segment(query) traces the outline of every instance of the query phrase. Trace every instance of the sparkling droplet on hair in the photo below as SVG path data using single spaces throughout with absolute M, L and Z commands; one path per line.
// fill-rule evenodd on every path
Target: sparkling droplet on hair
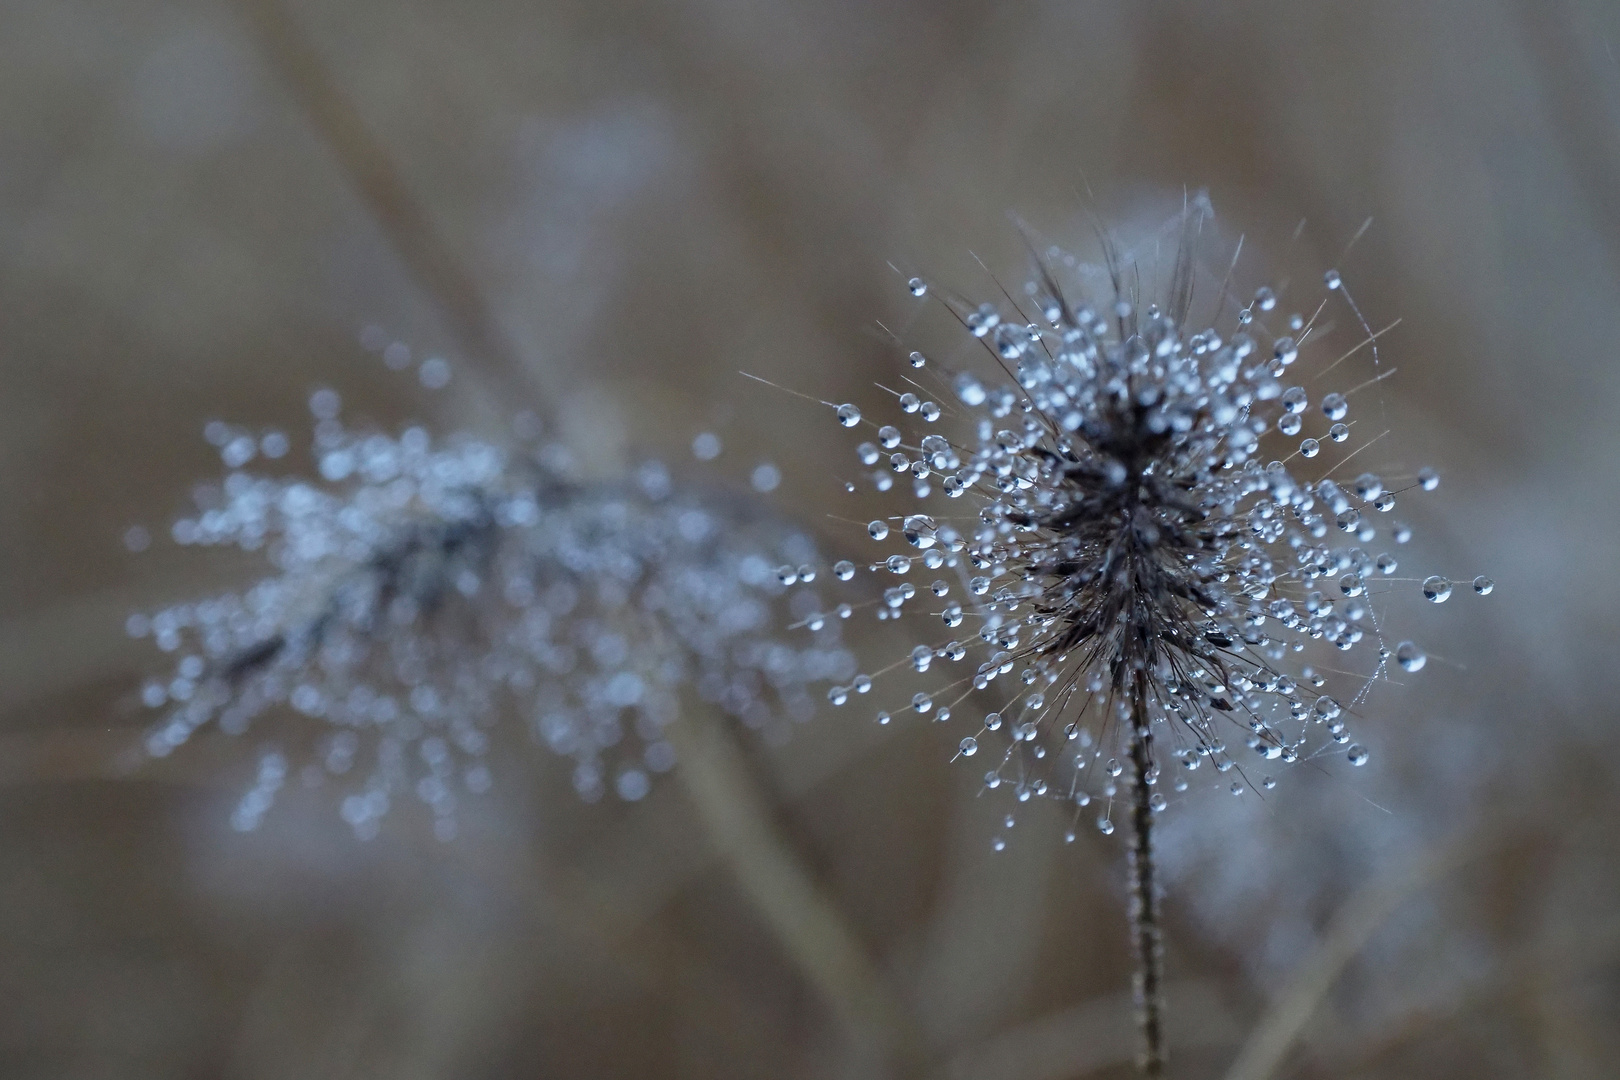
M 849 560 L 842 560 L 834 564 L 833 571 L 835 576 L 841 581 L 849 581 L 854 577 L 856 569 L 855 565 Z
M 1426 664 L 1426 654 L 1411 641 L 1403 641 L 1398 644 L 1395 653 L 1397 662 L 1405 671 L 1414 672 L 1421 670 Z
M 908 358 L 910 365 L 914 368 L 920 368 L 926 365 L 926 357 L 920 351 L 911 351 Z
M 1313 458 L 1319 454 L 1320 450 L 1320 445 L 1317 439 L 1311 438 L 1305 438 L 1300 445 L 1300 451 L 1301 455 L 1307 458 Z
M 1478 576 L 1473 581 L 1472 585 L 1475 593 L 1482 596 L 1488 595 L 1494 590 L 1494 581 L 1488 577 L 1482 576 Z
M 927 283 L 919 277 L 913 277 L 908 282 L 908 289 L 913 296 L 921 297 L 926 294 L 928 287 Z
M 1340 274 L 1337 270 L 1328 270 L 1324 275 L 1324 285 L 1330 290 L 1336 290 L 1341 287 L 1342 281 Z
M 985 403 L 988 397 L 987 392 L 980 381 L 970 373 L 963 372 L 956 377 L 954 387 L 959 399 L 966 405 L 970 407 L 976 407 Z
M 880 541 L 885 539 L 889 533 L 889 527 L 886 522 L 879 520 L 875 520 L 869 523 L 867 530 L 872 539 Z
M 1437 471 L 1432 468 L 1425 467 L 1418 472 L 1418 484 L 1425 492 L 1434 490 L 1439 486 L 1440 477 Z
M 1449 599 L 1452 589 L 1452 583 L 1447 579 L 1441 576 L 1435 575 L 1425 579 L 1422 585 L 1423 594 L 1426 599 L 1434 603 L 1442 603 Z
M 878 434 L 879 443 L 886 449 L 893 449 L 899 446 L 902 440 L 902 435 L 898 428 L 891 425 L 881 427 Z
M 963 756 L 972 756 L 978 751 L 978 744 L 976 739 L 972 736 L 963 738 L 959 744 L 959 753 Z
M 1335 423 L 1329 428 L 1328 435 L 1331 441 L 1338 443 L 1342 443 L 1348 438 L 1349 430 L 1347 426 L 1341 423 Z
M 1359 744 L 1352 744 L 1348 750 L 1348 759 L 1353 766 L 1363 766 L 1369 759 L 1369 753 L 1365 747 Z
M 1345 397 L 1338 393 L 1331 393 L 1324 396 L 1321 406 L 1323 413 L 1331 420 L 1340 420 L 1346 415 L 1348 407 Z
M 837 408 L 837 417 L 840 424 L 845 427 L 854 427 L 858 425 L 861 419 L 861 413 L 855 405 L 846 403 Z

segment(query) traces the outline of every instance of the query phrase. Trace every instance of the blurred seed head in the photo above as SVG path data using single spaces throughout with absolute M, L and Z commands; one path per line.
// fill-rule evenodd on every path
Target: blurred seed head
M 664 729 L 687 707 L 713 708 L 773 737 L 814 711 L 809 684 L 850 677 L 854 664 L 814 591 L 817 548 L 806 534 L 747 497 L 682 486 L 655 460 L 621 480 L 580 483 L 563 479 L 570 456 L 556 445 L 516 453 L 467 436 L 438 443 L 420 426 L 394 436 L 345 427 L 333 391 L 313 396 L 315 478 L 247 472 L 249 463 L 286 454 L 287 438 L 213 423 L 208 431 L 228 470 L 219 488 L 204 489 L 197 514 L 174 524 L 180 544 L 234 547 L 263 556 L 271 572 L 244 590 L 131 618 L 129 630 L 177 657 L 172 674 L 146 683 L 142 698 L 163 715 L 146 737 L 150 754 L 166 756 L 207 725 L 240 735 L 265 713 L 292 713 L 313 723 L 278 717 L 256 781 L 232 817 L 238 829 L 254 828 L 293 774 L 307 784 L 339 780 L 341 816 L 362 836 L 371 835 L 397 800 L 413 797 L 432 809 L 438 834 L 453 837 L 459 801 L 489 788 L 490 729 L 505 716 L 517 716 L 542 744 L 574 760 L 573 784 L 581 797 L 639 799 L 676 758 Z M 772 631 L 790 618 L 814 629 L 788 642 Z

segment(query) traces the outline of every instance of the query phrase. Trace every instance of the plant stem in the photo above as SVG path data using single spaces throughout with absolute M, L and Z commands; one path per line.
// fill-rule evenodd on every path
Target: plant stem
M 1165 1057 L 1163 1022 L 1163 958 L 1152 835 L 1154 811 L 1151 800 L 1155 778 L 1145 687 L 1138 683 L 1133 701 L 1132 718 L 1133 730 L 1129 745 L 1132 768 L 1131 804 L 1133 837 L 1129 857 L 1130 892 L 1129 907 L 1135 962 L 1134 987 L 1142 1045 L 1139 1067 L 1143 1075 L 1153 1077 L 1163 1076 Z

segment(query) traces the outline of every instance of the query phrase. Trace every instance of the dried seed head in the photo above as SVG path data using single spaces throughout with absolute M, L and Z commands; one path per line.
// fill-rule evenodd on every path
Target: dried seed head
M 907 504 L 871 522 L 870 537 L 892 543 L 891 530 L 944 575 L 928 613 L 942 619 L 950 636 L 919 651 L 969 662 L 933 666 L 949 674 L 913 701 L 968 721 L 960 757 L 996 749 L 986 785 L 1087 803 L 1116 796 L 1117 760 L 1134 761 L 1146 784 L 1186 791 L 1188 774 L 1205 765 L 1235 792 L 1273 786 L 1270 774 L 1336 747 L 1356 766 L 1370 757 L 1348 732 L 1347 719 L 1379 679 L 1424 666 L 1418 646 L 1386 641 L 1381 611 L 1392 589 L 1419 590 L 1391 576 L 1397 563 L 1379 542 L 1405 543 L 1411 530 L 1382 518 L 1409 489 L 1431 490 L 1438 481 L 1428 469 L 1409 480 L 1367 472 L 1360 451 L 1378 438 L 1355 422 L 1356 395 L 1384 377 L 1376 340 L 1337 274 L 1326 277 L 1327 295 L 1284 320 L 1275 315 L 1279 291 L 1262 285 L 1247 305 L 1231 302 L 1230 279 L 1210 288 L 1216 307 L 1203 326 L 1193 324 L 1197 240 L 1208 206 L 1200 202 L 1176 220 L 1178 254 L 1154 303 L 1141 292 L 1153 266 L 1109 244 L 1099 269 L 1050 248 L 1020 305 L 941 300 L 936 287 L 923 302 L 943 305 L 982 346 L 985 361 L 951 374 L 927 368 L 957 405 L 948 420 L 915 428 L 879 427 L 878 440 L 899 457 L 926 463 L 916 482 L 890 494 Z M 1338 303 L 1358 345 L 1335 345 L 1324 328 L 1326 304 Z M 963 707 L 975 692 L 1001 689 L 992 713 Z M 1450 596 L 1450 581 L 1430 577 L 1421 593 L 1436 604 Z M 1346 381 L 1354 368 L 1366 368 L 1344 392 L 1324 388 L 1316 376 Z M 878 617 L 901 618 L 913 597 L 895 596 Z M 1306 662 L 1328 648 L 1353 654 L 1327 664 Z M 1150 735 L 1138 760 L 1130 744 L 1137 728 Z M 893 487 L 880 470 L 871 479 L 880 493 Z M 1327 466 L 1306 463 L 1333 445 Z M 894 571 L 893 556 L 873 566 Z
M 315 396 L 317 481 L 240 472 L 254 455 L 249 434 L 219 424 L 228 476 L 194 516 L 173 527 L 179 543 L 234 546 L 267 557 L 273 573 L 243 591 L 131 618 L 130 631 L 179 656 L 171 678 L 147 682 L 144 702 L 165 714 L 147 736 L 149 753 L 167 755 L 207 724 L 239 734 L 264 712 L 291 710 L 319 723 L 276 726 L 278 744 L 308 740 L 312 753 L 303 778 L 360 775 L 344 789 L 341 814 L 362 837 L 374 833 L 391 804 L 411 794 L 431 808 L 441 836 L 454 835 L 458 799 L 489 787 L 490 728 L 506 712 L 520 714 L 541 742 L 575 761 L 574 786 L 588 800 L 611 790 L 630 801 L 645 796 L 652 775 L 672 768 L 676 755 L 662 732 L 691 692 L 750 727 L 773 733 L 813 712 L 810 684 L 850 678 L 854 663 L 811 586 L 818 556 L 810 539 L 749 500 L 675 489 L 664 466 L 649 462 L 630 483 L 581 486 L 563 482 L 542 463 L 555 454 L 513 455 L 471 438 L 436 446 L 421 427 L 394 437 L 345 429 L 333 393 Z M 239 829 L 255 827 L 293 766 L 285 749 L 264 755 L 258 777 L 232 819 Z M 771 637 L 770 628 L 784 607 L 813 635 L 794 644 Z

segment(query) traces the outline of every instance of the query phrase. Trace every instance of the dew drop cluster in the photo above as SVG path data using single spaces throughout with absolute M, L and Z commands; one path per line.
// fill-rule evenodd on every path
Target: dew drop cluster
M 575 484 L 551 466 L 566 455 L 558 446 L 509 450 L 469 437 L 437 442 L 420 426 L 391 435 L 345 427 L 335 392 L 315 394 L 314 477 L 248 471 L 289 452 L 287 437 L 210 424 L 227 473 L 172 530 L 179 544 L 235 547 L 265 560 L 269 572 L 246 589 L 130 617 L 128 631 L 176 658 L 170 676 L 146 682 L 141 697 L 160 717 L 145 738 L 149 754 L 167 756 L 207 726 L 240 735 L 266 712 L 294 713 L 307 723 L 271 725 L 274 741 L 232 820 L 239 829 L 255 828 L 284 784 L 336 784 L 339 813 L 360 836 L 369 836 L 400 799 L 417 799 L 431 810 L 439 836 L 455 835 L 458 804 L 492 784 L 487 758 L 498 720 L 516 721 L 546 747 L 573 760 L 573 783 L 581 797 L 639 799 L 676 758 L 665 731 L 689 693 L 749 727 L 774 736 L 813 714 L 820 686 L 852 677 L 855 664 L 815 591 L 817 552 L 812 540 L 751 501 L 682 492 L 663 465 L 650 461 L 622 483 Z M 700 436 L 696 457 L 712 449 Z
M 1275 774 L 1326 754 L 1359 766 L 1372 756 L 1350 731 L 1377 682 L 1421 672 L 1429 659 L 1414 641 L 1390 642 L 1384 624 L 1393 599 L 1450 599 L 1449 578 L 1396 576 L 1412 528 L 1391 516 L 1397 505 L 1440 485 L 1433 469 L 1405 475 L 1372 471 L 1374 426 L 1360 421 L 1383 374 L 1374 337 L 1336 272 L 1323 278 L 1327 293 L 1285 315 L 1271 286 L 1195 321 L 1195 295 L 1228 293 L 1185 256 L 1168 272 L 1156 302 L 1142 302 L 1119 255 L 1092 278 L 1058 276 L 1085 266 L 1053 247 L 1018 302 L 968 304 L 913 288 L 918 304 L 943 305 L 978 346 L 977 359 L 952 372 L 912 351 L 913 391 L 897 398 L 898 416 L 843 405 L 839 422 L 862 430 L 856 453 L 870 487 L 894 504 L 864 530 L 883 552 L 860 567 L 884 582 L 880 619 L 909 618 L 919 641 L 907 663 L 878 665 L 894 682 L 926 675 L 930 688 L 891 696 L 864 686 L 882 723 L 906 712 L 962 725 L 955 756 L 987 765 L 985 786 L 1089 807 L 1099 830 L 1112 833 L 1124 769 L 1143 770 L 1157 812 L 1200 779 L 1240 795 L 1274 788 Z M 1126 749 L 1134 734 L 1153 748 L 1135 767 Z M 1358 330 L 1367 340 L 1350 354 L 1361 363 L 1339 363 Z M 923 411 L 922 400 L 947 401 L 949 409 Z M 1472 590 L 1486 596 L 1495 586 L 1481 576 Z

